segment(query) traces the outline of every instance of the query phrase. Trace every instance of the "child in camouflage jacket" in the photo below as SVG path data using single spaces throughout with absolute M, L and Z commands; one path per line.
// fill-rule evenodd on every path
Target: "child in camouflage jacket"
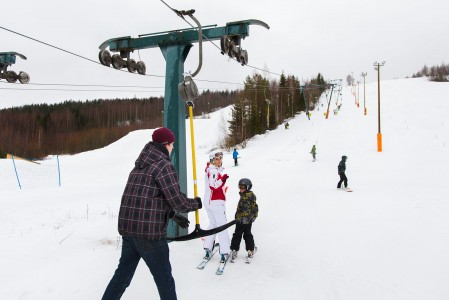
M 246 249 L 248 253 L 248 257 L 252 257 L 254 253 L 255 247 L 254 238 L 251 231 L 252 224 L 258 216 L 258 206 L 256 202 L 256 196 L 251 189 L 252 187 L 252 182 L 246 178 L 242 178 L 239 182 L 239 190 L 240 198 L 235 216 L 237 222 L 231 243 L 232 257 L 235 259 L 239 250 L 242 237 L 242 235 L 245 242 Z

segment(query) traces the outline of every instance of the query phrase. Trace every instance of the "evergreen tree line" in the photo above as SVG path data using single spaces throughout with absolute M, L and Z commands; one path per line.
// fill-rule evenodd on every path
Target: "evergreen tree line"
M 134 130 L 154 128 L 163 126 L 163 120 L 164 100 L 162 96 L 140 99 L 102 99 L 82 102 L 74 101 L 67 101 L 56 104 L 38 104 L 0 110 L 0 158 L 5 157 L 9 153 L 22 157 L 34 159 L 53 154 L 74 154 L 99 148 L 109 145 Z M 205 91 L 195 102 L 194 115 L 200 115 L 206 112 L 233 104 L 236 92 L 217 92 Z
M 414 78 L 419 77 L 424 77 L 422 76 L 429 77 L 430 81 L 441 82 L 448 82 L 449 80 L 449 64 L 445 65 L 443 62 L 440 66 L 433 66 L 429 68 L 427 65 L 424 65 L 421 70 L 411 76 Z
M 271 81 L 259 74 L 255 74 L 251 77 L 247 77 L 244 83 L 244 89 L 238 93 L 237 98 L 232 110 L 232 119 L 229 123 L 229 128 L 230 132 L 225 143 L 227 148 L 240 144 L 245 148 L 246 140 L 258 134 L 262 134 L 269 130 L 275 129 L 280 124 L 286 120 L 303 111 L 313 110 L 319 98 L 326 88 L 326 84 L 322 75 L 320 74 L 309 82 L 305 82 L 302 86 L 296 76 L 289 76 L 281 75 L 279 81 L 275 80 Z

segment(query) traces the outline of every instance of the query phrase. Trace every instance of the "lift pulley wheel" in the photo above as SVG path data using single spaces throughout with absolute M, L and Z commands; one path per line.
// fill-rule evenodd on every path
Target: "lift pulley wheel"
M 228 36 L 224 36 L 220 38 L 221 53 L 224 55 L 229 53 L 230 47 L 229 42 L 230 42 L 227 37 Z
M 11 83 L 15 83 L 17 81 L 18 77 L 16 73 L 17 72 L 11 71 L 7 71 L 5 74 L 5 78 L 7 82 Z
M 109 52 L 110 51 L 105 50 L 101 50 L 99 53 L 99 59 L 101 64 L 106 66 L 110 67 L 112 60 L 112 58 Z
M 133 59 L 128 59 L 127 62 L 127 68 L 130 73 L 135 73 L 137 69 L 137 65 L 135 60 Z
M 184 81 L 179 84 L 178 87 L 178 91 L 184 101 L 192 101 L 197 98 L 199 97 L 198 89 L 195 83 L 191 77 L 192 76 L 186 76 Z
M 248 54 L 246 50 L 241 50 L 239 53 L 239 57 L 240 57 L 239 61 L 243 67 L 245 65 L 248 63 Z
M 112 57 L 112 64 L 113 68 L 120 70 L 122 68 L 125 63 L 125 62 L 121 57 L 119 54 L 114 54 Z
M 30 79 L 30 77 L 28 73 L 21 71 L 18 76 L 19 82 L 23 84 L 25 84 L 29 83 Z
M 137 61 L 136 69 L 137 67 L 137 72 L 142 75 L 145 75 L 146 73 L 146 66 L 144 62 L 143 61 L 139 61 L 138 63 Z

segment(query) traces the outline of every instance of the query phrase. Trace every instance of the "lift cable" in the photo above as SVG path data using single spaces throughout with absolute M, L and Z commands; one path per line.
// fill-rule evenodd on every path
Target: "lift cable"
M 178 10 L 174 9 L 168 5 L 165 1 L 161 0 L 160 1 L 164 4 L 178 16 L 181 18 L 188 24 L 193 28 L 195 28 L 193 25 L 188 22 Z M 246 64 L 245 66 L 258 70 L 271 74 L 279 76 L 281 76 L 281 74 L 275 73 L 264 69 L 249 65 Z M 212 41 L 208 41 L 211 43 L 220 51 L 221 54 L 222 49 Z M 209 40 L 208 39 L 204 34 L 202 35 L 205 40 Z M 234 58 L 228 58 L 231 59 L 237 62 L 238 61 Z

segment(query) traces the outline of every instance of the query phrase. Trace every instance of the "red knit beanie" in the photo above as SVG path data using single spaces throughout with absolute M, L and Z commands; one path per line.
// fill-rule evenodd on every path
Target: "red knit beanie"
M 156 142 L 162 144 L 170 144 L 174 142 L 175 141 L 175 137 L 173 133 L 170 129 L 163 127 L 157 129 L 153 132 L 152 137 L 153 142 Z

